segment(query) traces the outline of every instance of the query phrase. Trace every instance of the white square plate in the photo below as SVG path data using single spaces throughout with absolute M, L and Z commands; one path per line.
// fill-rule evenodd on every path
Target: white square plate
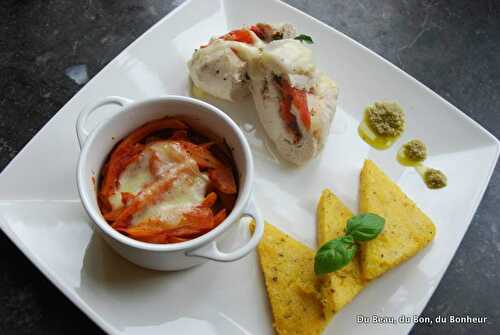
M 302 168 L 290 168 L 273 159 L 265 148 L 265 141 L 250 103 L 237 105 L 217 103 L 245 129 L 255 155 L 256 167 L 255 198 L 265 218 L 307 244 L 314 247 L 315 225 L 315 206 L 322 188 L 331 187 L 354 211 L 357 206 L 358 174 L 365 158 L 374 159 L 436 223 L 438 234 L 431 246 L 409 261 L 371 284 L 331 322 L 325 334 L 350 334 L 355 326 L 357 334 L 399 334 L 408 332 L 414 323 L 392 325 L 356 324 L 355 315 L 419 315 L 438 284 L 472 219 L 490 178 L 499 153 L 499 142 L 475 122 L 414 79 L 349 38 L 316 20 L 278 1 L 260 0 L 191 0 L 177 8 L 126 49 L 66 104 L 9 165 L 0 176 L 0 227 L 39 269 L 80 308 L 103 329 L 112 334 L 272 334 L 271 316 L 255 252 L 238 262 L 228 264 L 208 263 L 190 270 L 176 273 L 163 273 L 144 270 L 132 265 L 115 255 L 89 227 L 88 219 L 79 202 L 75 184 L 75 169 L 79 150 L 74 131 L 77 114 L 88 104 L 108 95 L 119 95 L 136 99 L 168 94 L 188 95 L 188 78 L 186 63 L 194 49 L 213 35 L 219 35 L 235 27 L 256 22 L 290 22 L 316 41 L 312 46 L 319 67 L 337 81 L 340 89 L 339 107 L 326 148 L 319 158 Z M 429 165 L 445 170 L 449 178 L 449 187 L 438 191 L 427 190 L 414 170 L 399 166 L 394 158 L 396 148 L 382 152 L 374 151 L 359 139 L 356 130 L 364 105 L 380 99 L 396 100 L 407 110 L 408 128 L 402 141 L 417 137 L 423 139 L 430 147 Z

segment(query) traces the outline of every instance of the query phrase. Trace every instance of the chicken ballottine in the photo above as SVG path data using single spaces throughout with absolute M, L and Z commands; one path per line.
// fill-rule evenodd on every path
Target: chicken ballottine
M 211 40 L 209 44 L 197 50 L 188 64 L 192 81 L 195 85 L 213 96 L 230 101 L 236 101 L 251 93 L 257 109 L 259 119 L 268 136 L 275 145 L 278 152 L 284 159 L 295 164 L 302 164 L 315 157 L 320 151 L 327 139 L 336 108 L 337 90 L 335 83 L 324 74 L 317 70 L 313 61 L 311 50 L 298 40 L 293 39 L 296 35 L 294 28 L 287 24 L 278 25 L 258 24 L 253 26 L 233 31 L 221 37 Z
M 286 24 L 271 25 L 260 23 L 250 27 L 234 30 L 225 35 L 211 39 L 207 45 L 203 45 L 195 51 L 188 65 L 190 76 L 193 82 L 197 87 L 215 97 L 230 101 L 238 101 L 249 94 L 248 62 L 259 56 L 261 49 L 268 43 L 274 40 L 292 38 L 296 35 L 295 30 L 292 25 Z

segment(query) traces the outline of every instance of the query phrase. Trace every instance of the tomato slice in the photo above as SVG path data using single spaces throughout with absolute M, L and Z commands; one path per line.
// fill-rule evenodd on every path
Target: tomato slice
M 225 210 L 223 213 L 219 212 L 215 218 L 210 208 L 195 208 L 184 214 L 182 221 L 176 227 L 170 227 L 161 221 L 152 219 L 131 227 L 116 227 L 117 230 L 135 239 L 146 242 L 153 243 L 161 243 L 180 242 L 197 237 L 211 230 L 225 218 Z
M 127 192 L 121 192 L 121 200 L 123 205 L 125 206 L 131 201 L 134 199 L 135 195 L 131 193 Z
M 230 32 L 223 36 L 222 35 L 222 39 L 230 41 L 235 41 L 249 44 L 253 44 L 254 42 L 251 34 L 249 30 L 243 29 L 237 29 L 239 30 L 234 30 Z
M 265 34 L 263 30 L 257 25 L 252 25 L 250 28 L 250 30 L 254 32 L 260 39 L 264 40 L 265 38 Z
M 300 90 L 293 88 L 293 93 L 292 104 L 296 107 L 299 112 L 299 115 L 303 124 L 308 131 L 311 127 L 311 115 L 308 108 L 307 101 L 307 95 L 305 91 Z
M 184 217 L 181 223 L 176 227 L 167 230 L 166 234 L 170 237 L 193 238 L 201 235 L 209 231 L 215 227 L 214 215 L 210 208 L 195 208 L 189 212 L 184 214 Z
M 180 144 L 185 151 L 195 160 L 199 167 L 203 169 L 206 168 L 216 168 L 222 164 L 210 151 L 206 146 L 202 146 L 186 141 L 179 141 Z
M 117 230 L 128 235 L 128 236 L 140 241 L 152 243 L 164 243 L 168 242 L 168 237 L 165 226 L 160 222 L 149 222 L 145 224 L 140 224 L 136 226 L 128 228 L 122 228 L 118 227 Z
M 146 189 L 141 192 L 136 196 L 132 200 L 129 204 L 118 216 L 113 224 L 113 228 L 124 227 L 128 226 L 133 216 L 149 205 L 156 202 L 168 189 L 170 189 L 178 174 L 174 173 L 166 178 L 158 181 Z
M 168 243 L 179 243 L 184 242 L 189 240 L 188 238 L 176 237 L 168 237 Z
M 109 196 L 113 194 L 117 185 L 120 175 L 126 167 L 143 149 L 143 146 L 139 142 L 145 139 L 145 138 L 153 133 L 163 129 L 187 130 L 188 126 L 183 122 L 179 120 L 170 118 L 164 118 L 162 119 L 154 120 L 138 128 L 131 133 L 117 145 L 110 157 L 101 187 L 101 200 L 106 203 Z
M 305 128 L 309 130 L 311 126 L 311 115 L 308 108 L 307 101 L 307 93 L 304 91 L 291 86 L 285 79 L 280 81 L 283 99 L 290 100 L 293 106 L 298 110 L 300 119 L 303 124 Z M 288 112 L 290 111 L 291 105 L 289 106 L 288 104 L 283 107 L 288 108 Z
M 212 192 L 208 194 L 203 201 L 199 206 L 199 207 L 203 207 L 210 208 L 216 203 L 218 197 L 216 193 L 214 192 Z
M 295 116 L 290 112 L 291 108 L 291 97 L 287 96 L 288 95 L 283 95 L 282 99 L 280 101 L 280 115 L 285 124 L 289 125 L 295 122 L 296 122 Z
M 209 170 L 208 173 L 210 180 L 214 185 L 216 189 L 223 193 L 230 194 L 234 194 L 238 191 L 236 185 L 232 171 L 227 167 L 221 164 L 219 167 Z
M 118 218 L 123 211 L 125 207 L 121 207 L 114 210 L 111 210 L 105 213 L 103 213 L 103 217 L 108 221 L 113 222 Z
M 103 200 L 113 193 L 118 183 L 120 175 L 130 163 L 131 163 L 138 157 L 144 146 L 137 143 L 132 145 L 121 148 L 120 152 L 116 153 L 113 153 L 107 166 L 106 173 L 104 177 L 103 183 L 101 187 L 101 192 L 104 196 Z
M 209 178 L 214 185 L 216 189 L 223 193 L 233 194 L 237 192 L 237 187 L 232 170 L 215 157 L 206 146 L 197 145 L 190 142 L 180 141 L 181 145 L 196 162 L 201 169 L 208 169 Z

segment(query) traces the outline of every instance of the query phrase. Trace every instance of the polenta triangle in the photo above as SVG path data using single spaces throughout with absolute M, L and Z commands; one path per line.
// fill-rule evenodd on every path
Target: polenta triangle
M 407 197 L 393 181 L 388 178 L 371 160 L 366 160 L 360 175 L 360 187 L 359 208 L 360 212 L 369 212 L 377 214 L 385 218 L 385 228 L 376 239 L 361 243 L 361 265 L 362 275 L 365 280 L 370 280 L 378 277 L 387 271 L 397 266 L 404 261 L 412 257 L 432 241 L 435 235 L 435 225 L 415 204 L 412 200 Z
M 272 311 L 274 327 L 278 335 L 314 335 L 321 334 L 327 322 L 323 316 L 322 306 L 319 300 L 318 282 L 314 272 L 314 251 L 305 245 L 297 241 L 270 224 L 266 224 L 264 235 L 258 247 L 258 252 L 261 266 L 264 276 L 266 288 Z
M 359 261 L 359 252 L 351 262 L 339 270 L 325 275 L 321 277 L 320 293 L 325 317 L 328 321 L 334 313 L 338 312 L 341 308 L 347 304 L 364 288 Z M 347 220 L 352 217 L 352 212 L 328 189 L 323 191 L 317 207 L 317 242 L 319 247 L 330 240 L 345 235 L 345 229 Z

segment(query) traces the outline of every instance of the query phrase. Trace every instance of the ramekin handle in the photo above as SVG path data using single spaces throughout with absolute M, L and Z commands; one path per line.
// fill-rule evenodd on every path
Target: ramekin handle
M 229 262 L 237 260 L 245 256 L 256 247 L 262 237 L 264 230 L 264 222 L 252 198 L 251 198 L 245 211 L 240 220 L 246 217 L 251 217 L 255 223 L 255 228 L 252 237 L 241 247 L 231 252 L 223 252 L 219 250 L 216 241 L 212 241 L 197 249 L 192 250 L 186 253 L 187 256 L 199 257 L 221 262 Z
M 133 101 L 124 97 L 114 96 L 109 96 L 99 101 L 90 107 L 83 110 L 78 117 L 76 124 L 76 131 L 80 147 L 83 147 L 85 141 L 91 130 L 86 129 L 85 125 L 86 125 L 89 116 L 102 107 L 108 105 L 116 105 L 122 108 L 131 103 Z

